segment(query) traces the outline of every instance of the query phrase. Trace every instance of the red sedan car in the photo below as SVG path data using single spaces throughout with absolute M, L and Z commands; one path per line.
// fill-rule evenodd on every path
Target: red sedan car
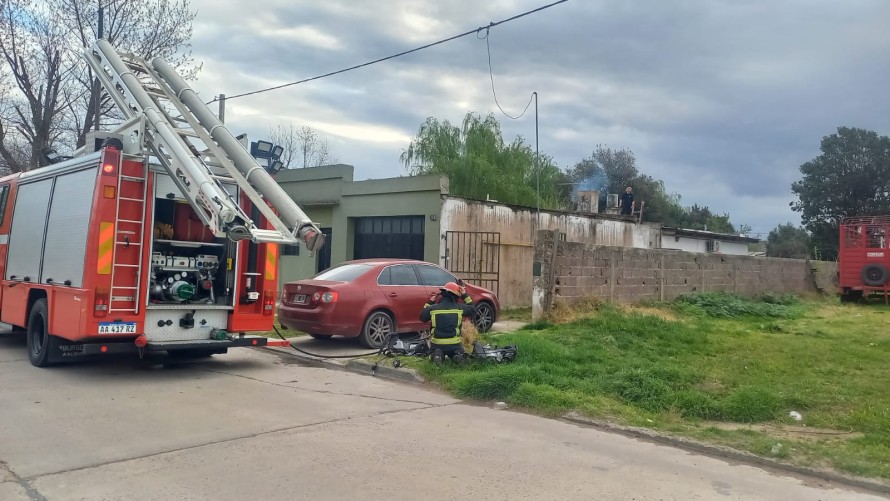
M 277 319 L 284 326 L 307 333 L 318 339 L 327 339 L 334 335 L 358 338 L 365 347 L 378 348 L 384 344 L 391 332 L 405 333 L 426 330 L 430 325 L 419 321 L 420 312 L 432 293 L 448 282 L 459 282 L 457 278 L 439 266 L 423 261 L 381 258 L 349 261 L 327 270 L 313 278 L 286 283 Z M 500 305 L 494 292 L 469 284 L 464 284 L 477 309 L 475 320 L 477 328 L 483 332 L 488 331 L 497 319 Z

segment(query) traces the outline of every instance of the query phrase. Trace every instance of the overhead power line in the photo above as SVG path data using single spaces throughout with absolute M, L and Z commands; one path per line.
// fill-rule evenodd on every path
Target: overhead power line
M 521 18 L 550 8 L 568 1 L 569 0 L 559 0 L 551 3 L 496 22 L 492 22 L 485 26 L 481 27 L 431 43 L 395 54 L 320 75 L 271 87 L 226 97 L 227 101 L 233 99 L 271 91 L 320 79 L 340 74 L 403 56 L 452 41 L 473 34 L 478 34 L 484 30 L 489 30 L 493 27 L 513 21 Z M 219 98 L 215 98 L 205 104 L 210 104 L 219 100 Z

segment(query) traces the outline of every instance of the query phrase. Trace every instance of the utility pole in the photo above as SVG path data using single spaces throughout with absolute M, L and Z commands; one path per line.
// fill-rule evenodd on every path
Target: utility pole
M 225 98 L 226 100 L 225 94 L 219 94 L 219 110 L 218 117 L 221 123 L 225 123 Z

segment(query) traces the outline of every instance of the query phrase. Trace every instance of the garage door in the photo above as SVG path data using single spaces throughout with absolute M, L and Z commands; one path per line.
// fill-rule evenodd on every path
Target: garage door
M 424 260 L 424 216 L 398 216 L 396 217 L 373 217 L 357 218 L 355 224 L 354 259 L 386 257 Z

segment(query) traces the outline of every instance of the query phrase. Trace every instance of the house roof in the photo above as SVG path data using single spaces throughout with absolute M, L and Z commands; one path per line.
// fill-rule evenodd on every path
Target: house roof
M 739 235 L 713 232 L 709 231 L 667 227 L 663 227 L 662 230 L 663 235 L 685 236 L 686 237 L 702 239 L 709 239 L 732 242 L 749 243 L 756 243 L 761 241 L 757 238 L 753 238 Z

